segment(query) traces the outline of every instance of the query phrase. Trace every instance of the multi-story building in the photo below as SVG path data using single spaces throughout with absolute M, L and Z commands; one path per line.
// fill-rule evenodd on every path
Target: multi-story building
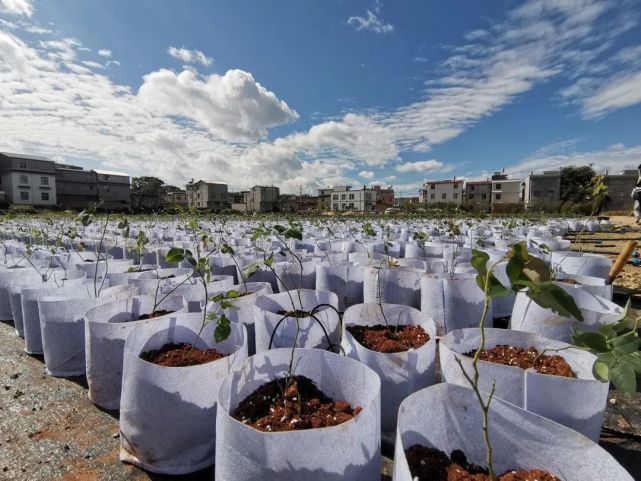
M 67 164 L 56 163 L 55 167 L 58 204 L 61 208 L 72 209 L 83 209 L 93 203 L 100 204 L 100 208 L 106 210 L 129 210 L 132 204 L 130 189 L 130 178 L 128 174 L 98 170 L 85 170 L 81 167 Z
M 491 177 L 492 187 L 492 200 L 491 198 L 492 205 L 499 204 L 520 204 L 523 200 L 523 195 L 524 185 L 521 179 L 508 179 L 508 176 L 503 173 L 497 172 Z
M 377 195 L 375 207 L 375 212 L 385 212 L 385 210 L 394 206 L 394 191 L 392 186 L 387 188 L 383 188 L 376 184 L 373 188 Z
M 161 195 L 160 203 L 162 208 L 165 209 L 187 208 L 188 206 L 187 194 L 185 190 L 177 190 L 175 191 L 169 191 L 162 194 Z
M 318 189 L 317 194 L 317 205 L 318 209 L 324 210 L 331 209 L 331 199 L 333 188 L 324 188 L 322 189 Z
M 279 210 L 279 206 L 278 204 L 280 192 L 279 188 L 274 186 L 255 186 L 250 189 L 245 197 L 246 209 L 247 212 L 256 212 L 260 213 L 269 212 L 275 212 Z
M 393 205 L 396 208 L 402 209 L 407 207 L 408 205 L 417 204 L 419 203 L 419 197 L 417 196 L 415 197 L 395 197 Z
M 10 204 L 49 207 L 55 206 L 57 202 L 56 177 L 54 162 L 44 157 L 7 153 L 0 153 L 0 190 L 5 193 L 5 198 Z
M 524 181 L 523 201 L 528 209 L 541 209 L 551 211 L 557 210 L 560 204 L 561 182 L 561 176 L 560 171 L 545 171 L 541 174 L 535 174 L 532 172 Z
M 455 178 L 450 180 L 431 181 L 425 182 L 419 192 L 419 200 L 421 203 L 432 204 L 441 204 L 446 203 L 460 206 L 462 202 L 463 192 L 463 181 Z
M 352 210 L 362 212 L 374 212 L 377 200 L 377 191 L 373 189 L 369 189 L 364 186 L 362 189 L 352 190 L 352 186 L 341 186 L 333 188 L 331 207 L 332 211 L 347 210 Z
M 201 180 L 194 182 L 193 180 L 186 185 L 187 200 L 189 208 L 206 209 L 220 211 L 228 209 L 228 187 L 226 183 L 212 182 L 208 182 Z
M 625 170 L 619 174 L 610 175 L 606 170 L 604 181 L 608 188 L 608 195 L 603 209 L 612 211 L 619 210 L 629 210 L 633 207 L 633 202 L 631 198 L 631 193 L 639 178 L 639 172 L 636 170 Z
M 471 210 L 490 212 L 492 199 L 492 183 L 489 179 L 485 181 L 466 181 L 463 199 L 463 206 Z

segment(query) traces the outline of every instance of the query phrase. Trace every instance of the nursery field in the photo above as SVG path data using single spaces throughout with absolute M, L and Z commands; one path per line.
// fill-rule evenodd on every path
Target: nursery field
M 342 480 L 440 481 L 445 479 L 511 481 L 641 480 L 640 308 L 637 240 L 641 231 L 626 219 L 423 219 L 419 218 L 347 219 L 207 218 L 188 213 L 181 217 L 109 217 L 88 211 L 76 216 L 5 218 L 0 240 L 0 479 L 31 480 Z

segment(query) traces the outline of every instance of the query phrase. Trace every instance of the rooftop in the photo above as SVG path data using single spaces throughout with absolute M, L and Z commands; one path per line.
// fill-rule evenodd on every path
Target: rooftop
M 27 159 L 43 161 L 53 162 L 52 160 L 45 157 L 33 155 L 21 154 L 16 153 L 0 152 L 0 154 L 1 154 L 8 157 L 22 159 Z

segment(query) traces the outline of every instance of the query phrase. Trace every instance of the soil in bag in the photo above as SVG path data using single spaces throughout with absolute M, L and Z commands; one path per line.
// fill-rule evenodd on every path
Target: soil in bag
M 169 367 L 180 367 L 198 365 L 207 363 L 221 359 L 229 355 L 220 352 L 213 348 L 201 349 L 195 347 L 188 343 L 175 344 L 171 343 L 163 346 L 159 349 L 141 353 L 140 358 L 148 362 L 159 365 Z
M 533 347 L 524 348 L 505 345 L 497 345 L 497 346 L 483 350 L 480 359 L 485 361 L 528 369 L 533 367 L 538 373 L 573 378 L 577 378 L 569 364 L 560 355 L 540 355 L 537 349 Z M 465 353 L 466 356 L 471 357 L 475 356 L 476 350 Z
M 353 407 L 345 400 L 335 401 L 319 390 L 312 380 L 303 376 L 294 376 L 289 378 L 281 378 L 262 385 L 239 404 L 232 414 L 234 418 L 261 431 L 270 432 L 312 429 L 339 425 L 352 419 L 361 412 L 362 407 Z
M 407 325 L 389 326 L 381 325 L 367 326 L 353 325 L 345 328 L 363 346 L 371 350 L 383 353 L 393 353 L 406 351 L 412 348 L 418 348 L 424 345 L 430 340 L 429 336 L 421 326 L 415 325 Z
M 487 469 L 481 467 L 468 462 L 464 453 L 459 450 L 453 451 L 450 457 L 440 450 L 419 445 L 414 445 L 405 451 L 412 477 L 421 481 L 490 481 Z M 521 470 L 517 469 L 508 471 L 498 476 L 498 481 L 562 481 L 548 472 L 537 469 L 531 470 Z
M 141 314 L 138 318 L 137 320 L 143 320 L 150 319 L 170 314 L 176 311 L 162 310 L 156 310 L 151 313 L 147 314 Z
M 302 310 L 292 310 L 288 311 L 284 310 L 280 310 L 276 313 L 279 315 L 287 317 L 304 318 L 311 316 L 311 312 Z

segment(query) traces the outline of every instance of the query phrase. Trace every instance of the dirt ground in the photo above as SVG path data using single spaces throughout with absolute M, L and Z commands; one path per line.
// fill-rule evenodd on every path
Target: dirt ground
M 572 241 L 572 250 L 595 253 L 605 254 L 614 259 L 621 251 L 626 243 L 630 240 L 637 240 L 639 245 L 637 250 L 641 255 L 641 225 L 635 223 L 633 216 L 614 216 L 609 218 L 615 228 L 611 231 L 572 233 L 565 237 Z M 628 290 L 637 291 L 641 294 L 641 267 L 636 267 L 628 263 L 615 281 L 614 287 Z

